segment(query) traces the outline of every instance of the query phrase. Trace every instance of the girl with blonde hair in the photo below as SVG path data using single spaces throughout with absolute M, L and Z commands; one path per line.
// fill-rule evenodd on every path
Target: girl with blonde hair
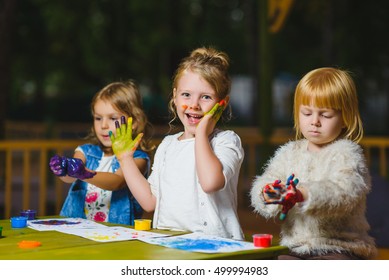
M 366 197 L 371 188 L 371 180 L 362 149 L 358 144 L 364 134 L 358 107 L 358 101 L 355 85 L 349 73 L 339 69 L 327 67 L 313 70 L 305 75 L 297 85 L 294 98 L 294 118 L 296 134 L 296 140 L 287 143 L 279 148 L 267 164 L 262 175 L 255 177 L 251 192 L 251 201 L 255 211 L 268 219 L 279 216 L 282 221 L 281 227 L 280 244 L 289 247 L 290 251 L 289 255 L 281 255 L 278 259 L 371 259 L 377 254 L 373 238 L 368 235 L 369 225 L 365 217 Z

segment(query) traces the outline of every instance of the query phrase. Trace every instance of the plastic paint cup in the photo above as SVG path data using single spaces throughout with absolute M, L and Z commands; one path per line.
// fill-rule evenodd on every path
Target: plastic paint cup
M 261 247 L 263 248 L 270 247 L 272 243 L 272 237 L 274 237 L 270 234 L 254 234 L 253 237 L 253 242 L 255 247 Z
M 24 217 L 27 217 L 28 220 L 34 220 L 36 217 L 36 210 L 32 210 L 28 209 L 29 210 L 24 210 L 20 212 L 20 215 Z
M 12 228 L 23 228 L 27 226 L 27 217 L 19 216 L 15 217 L 12 217 L 11 220 L 11 224 Z
M 133 222 L 135 223 L 135 227 L 134 225 L 135 230 L 150 230 L 151 228 L 151 220 L 149 219 L 137 219 Z

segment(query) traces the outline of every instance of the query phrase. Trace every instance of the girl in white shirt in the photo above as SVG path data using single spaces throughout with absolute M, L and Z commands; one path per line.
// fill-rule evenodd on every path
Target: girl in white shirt
M 195 50 L 180 63 L 173 80 L 172 97 L 168 107 L 173 115 L 171 123 L 178 118 L 183 126 L 183 131 L 179 133 L 165 137 L 156 152 L 150 177 L 146 180 L 136 168 L 132 152 L 143 135 L 138 135 L 136 139 L 132 140 L 131 119 L 127 125 L 123 123 L 117 126 L 116 136 L 111 136 L 114 151 L 119 161 L 129 188 L 144 210 L 154 212 L 153 224 L 154 228 L 173 229 L 196 232 L 234 239 L 243 239 L 243 234 L 239 222 L 237 212 L 237 186 L 240 168 L 244 157 L 244 153 L 239 136 L 232 131 L 223 131 L 215 128 L 217 123 L 229 101 L 229 95 L 231 83 L 228 73 L 229 59 L 226 54 L 211 48 L 200 48 Z

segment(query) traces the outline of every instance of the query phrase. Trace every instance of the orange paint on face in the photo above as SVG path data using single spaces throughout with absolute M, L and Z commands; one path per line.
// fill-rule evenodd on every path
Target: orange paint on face
M 221 106 L 225 106 L 226 104 L 226 103 L 225 99 L 224 99 L 220 101 L 219 104 Z
M 188 105 L 182 105 L 182 109 L 185 110 L 188 108 Z

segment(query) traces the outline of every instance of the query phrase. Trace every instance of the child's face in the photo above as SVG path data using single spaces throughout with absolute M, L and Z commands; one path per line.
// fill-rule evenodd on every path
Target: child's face
M 177 88 L 174 89 L 174 103 L 177 109 L 177 114 L 184 127 L 185 130 L 183 138 L 194 138 L 196 127 L 206 112 L 210 111 L 215 104 L 220 101 L 211 85 L 207 82 L 198 74 L 191 71 L 186 71 L 179 80 L 177 84 Z
M 308 149 L 311 151 L 317 151 L 327 144 L 337 139 L 345 125 L 344 125 L 341 112 L 336 110 L 324 108 L 320 108 L 313 106 L 300 105 L 299 112 L 299 123 L 301 131 L 304 136 L 309 142 Z
M 120 121 L 120 117 L 124 114 L 115 109 L 110 103 L 103 100 L 99 100 L 95 103 L 94 110 L 94 129 L 97 137 L 102 144 L 106 147 L 111 147 L 112 145 L 109 135 L 109 131 L 111 131 L 115 134 L 116 130 L 115 121 Z M 126 118 L 129 116 L 125 116 Z

